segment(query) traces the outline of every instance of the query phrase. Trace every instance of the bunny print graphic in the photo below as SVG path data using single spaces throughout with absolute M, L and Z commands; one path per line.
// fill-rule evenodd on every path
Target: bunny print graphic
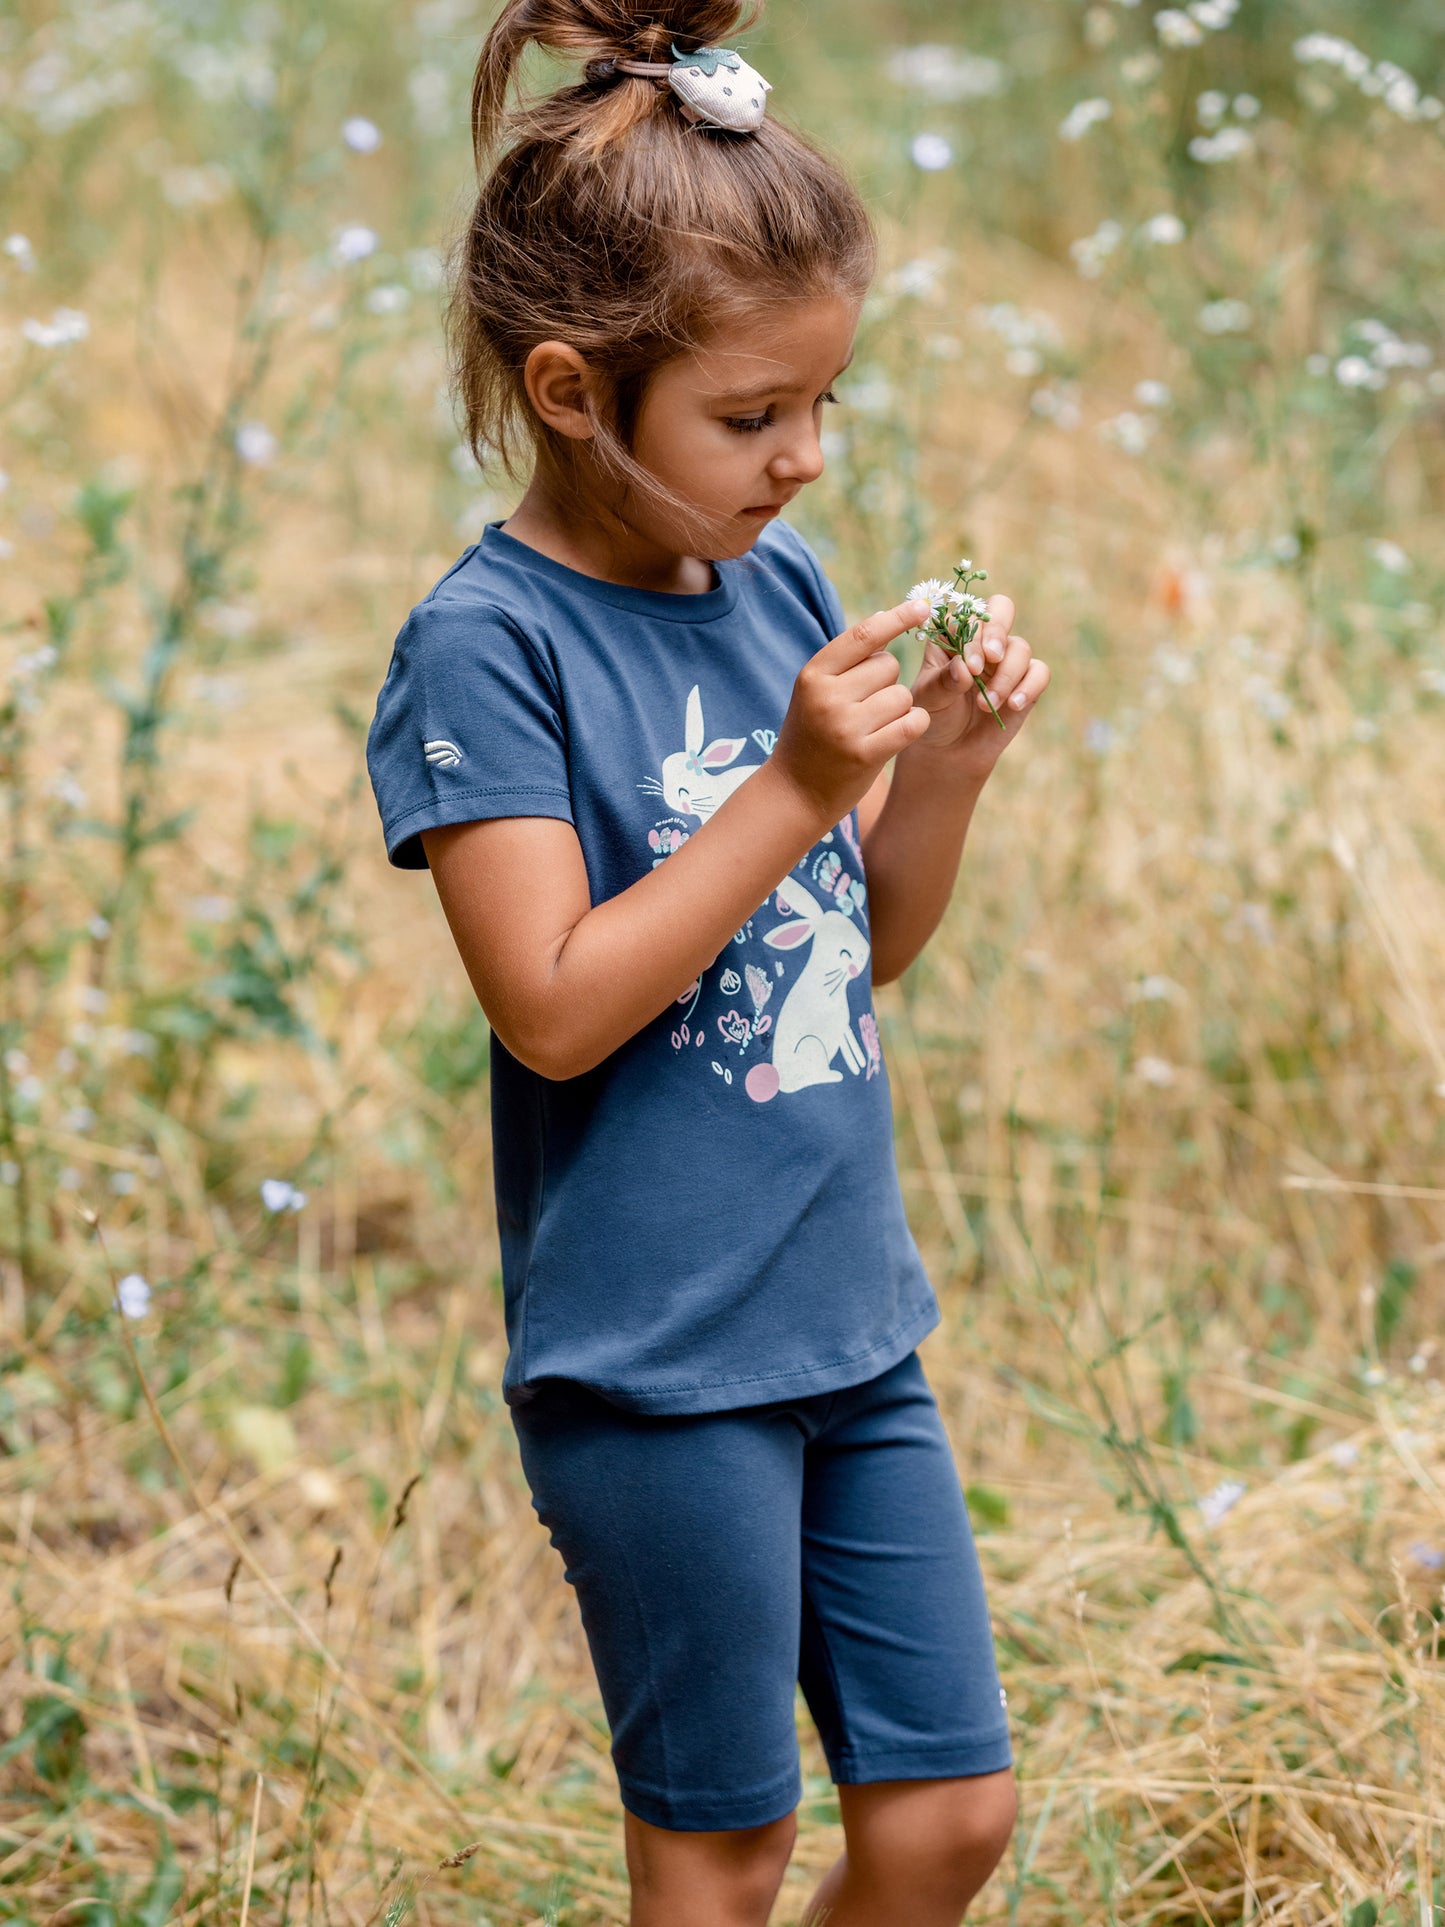
M 704 972 L 677 1001 L 688 1008 L 671 1034 L 675 1049 L 703 1048 L 715 1029 L 723 1059 L 701 1058 L 728 1086 L 734 1082 L 730 1056 L 754 1057 L 740 1080 L 748 1096 L 759 1103 L 813 1086 L 842 1082 L 844 1073 L 874 1075 L 879 1067 L 876 1024 L 870 1009 L 858 1015 L 867 1049 L 853 1029 L 849 987 L 863 974 L 871 953 L 863 916 L 867 885 L 846 866 L 845 856 L 862 871 L 862 854 L 850 815 L 796 866 L 814 877 L 824 901 L 793 874 L 781 881 L 774 897 L 777 912 L 790 920 L 762 933 L 762 942 L 776 956 L 805 955 L 802 969 L 784 987 L 776 1010 L 765 1010 L 776 983 L 765 953 L 748 962 L 746 952 L 757 947 L 751 918 L 728 945 L 716 987 L 727 1006 L 711 1019 L 698 1009 L 706 989 Z M 751 740 L 745 736 L 706 737 L 701 687 L 694 684 L 686 701 L 683 749 L 662 758 L 661 773 L 638 786 L 664 801 L 675 814 L 646 832 L 654 867 L 685 840 L 687 819 L 706 821 L 760 764 L 736 762 Z M 754 729 L 750 737 L 767 756 L 777 742 L 774 730 Z M 739 1008 L 744 980 L 752 1015 Z M 771 1047 L 770 1057 L 756 1057 L 753 1046 Z M 773 968 L 781 978 L 784 964 L 774 960 Z
M 749 1096 L 759 1102 L 812 1085 L 842 1081 L 842 1072 L 832 1068 L 833 1058 L 841 1053 L 845 1067 L 856 1076 L 870 1062 L 852 1027 L 848 987 L 860 975 L 870 956 L 870 944 L 855 921 L 840 911 L 826 908 L 792 876 L 778 885 L 777 903 L 796 913 L 793 919 L 765 933 L 764 943 L 783 951 L 809 946 L 807 963 L 787 992 L 777 1017 L 771 1062 L 754 1064 L 744 1082 Z

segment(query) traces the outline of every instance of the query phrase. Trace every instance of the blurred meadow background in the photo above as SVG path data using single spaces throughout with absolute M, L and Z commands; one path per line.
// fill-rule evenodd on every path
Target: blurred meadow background
M 1206 0 L 1160 11 L 1151 0 L 778 0 L 745 44 L 777 87 L 772 103 L 843 155 L 878 213 L 885 263 L 828 431 L 829 472 L 796 509 L 856 614 L 969 553 L 1009 592 L 1055 687 L 987 793 L 947 920 L 911 972 L 877 996 L 906 1199 L 945 1311 L 923 1354 L 950 1426 L 988 1577 L 1023 1786 L 1017 1840 L 974 1914 L 979 1923 L 1432 1925 L 1445 1902 L 1445 1391 L 1445 756 L 1445 229 L 1445 28 L 1436 0 Z M 403 614 L 510 497 L 460 447 L 439 344 L 440 258 L 469 192 L 467 85 L 486 17 L 457 0 L 20 0 L 0 17 L 0 960 L 0 1917 L 28 1923 L 602 1923 L 624 1916 L 619 1804 L 574 1603 L 528 1499 L 498 1387 L 504 1347 L 490 1168 L 487 1037 L 427 879 L 388 872 L 361 759 L 364 731 Z M 841 1839 L 822 1756 L 802 1716 L 807 1793 L 779 1922 L 791 1922 Z M 658 1146 L 658 1185 L 696 1183 L 680 1151 Z

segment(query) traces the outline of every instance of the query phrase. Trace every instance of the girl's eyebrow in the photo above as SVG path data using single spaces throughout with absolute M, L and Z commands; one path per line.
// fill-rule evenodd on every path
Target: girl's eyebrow
M 721 402 L 744 404 L 761 400 L 774 395 L 794 392 L 801 384 L 790 385 L 784 381 L 776 381 L 771 383 L 761 384 L 745 390 L 728 391 L 715 398 Z M 833 377 L 835 381 L 852 364 L 852 356 Z

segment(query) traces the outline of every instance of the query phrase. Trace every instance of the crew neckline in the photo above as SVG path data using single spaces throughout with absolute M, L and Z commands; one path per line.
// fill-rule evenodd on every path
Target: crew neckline
M 500 519 L 485 523 L 479 548 L 489 555 L 496 555 L 577 595 L 601 601 L 630 612 L 658 619 L 696 624 L 728 615 L 735 605 L 738 591 L 737 562 L 729 558 L 712 563 L 719 580 L 712 589 L 699 593 L 671 593 L 618 584 L 586 574 L 548 556 L 503 531 Z

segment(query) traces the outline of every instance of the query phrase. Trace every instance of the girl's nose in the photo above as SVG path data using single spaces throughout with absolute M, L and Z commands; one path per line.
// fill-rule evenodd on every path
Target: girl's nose
M 825 464 L 817 432 L 809 431 L 803 433 L 777 454 L 769 466 L 770 472 L 776 480 L 795 481 L 801 485 L 815 481 L 822 474 Z

